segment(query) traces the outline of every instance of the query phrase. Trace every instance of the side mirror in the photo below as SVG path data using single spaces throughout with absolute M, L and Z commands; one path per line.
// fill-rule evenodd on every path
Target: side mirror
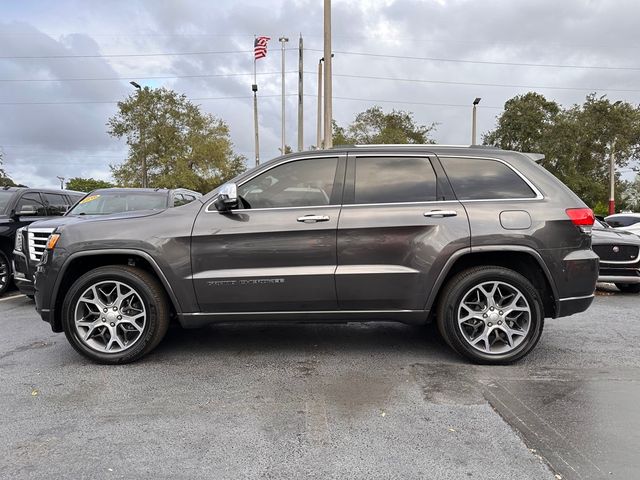
M 32 205 L 23 205 L 20 210 L 15 213 L 15 215 L 19 217 L 22 216 L 36 216 L 38 212 L 36 206 Z
M 214 204 L 217 210 L 221 212 L 227 212 L 233 209 L 238 207 L 237 185 L 234 183 L 227 183 L 221 187 L 220 191 L 216 200 Z

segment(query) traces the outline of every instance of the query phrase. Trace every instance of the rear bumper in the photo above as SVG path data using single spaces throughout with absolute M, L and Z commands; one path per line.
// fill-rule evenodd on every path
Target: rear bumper
M 578 297 L 560 298 L 558 304 L 558 317 L 563 317 L 572 315 L 578 313 L 580 313 L 588 309 L 594 299 L 595 295 L 593 294 L 586 296 Z

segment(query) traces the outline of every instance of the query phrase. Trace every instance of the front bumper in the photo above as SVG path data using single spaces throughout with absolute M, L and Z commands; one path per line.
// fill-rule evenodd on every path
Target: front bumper
M 640 284 L 640 262 L 630 265 L 605 263 L 601 261 L 600 266 L 598 281 L 608 283 L 635 284 Z
M 29 261 L 28 257 L 21 251 L 13 250 L 13 275 L 14 283 L 22 294 L 33 296 L 35 292 L 33 281 L 33 268 Z

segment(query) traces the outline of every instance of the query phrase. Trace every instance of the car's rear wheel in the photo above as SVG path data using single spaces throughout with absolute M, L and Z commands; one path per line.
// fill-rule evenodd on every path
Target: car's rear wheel
M 478 363 L 493 364 L 511 363 L 527 355 L 537 343 L 542 332 L 544 320 L 543 306 L 540 296 L 533 285 L 523 276 L 512 270 L 495 266 L 470 268 L 452 277 L 443 289 L 438 308 L 438 326 L 441 334 L 450 346 L 460 354 Z
M 627 293 L 640 293 L 640 284 L 627 284 L 615 283 L 616 287 L 622 292 Z
M 11 279 L 11 265 L 8 259 L 4 253 L 0 251 L 0 296 L 5 293 L 9 286 Z
M 165 291 L 157 279 L 146 271 L 128 266 L 108 266 L 95 269 L 83 275 L 71 286 L 64 299 L 62 311 L 62 322 L 65 335 L 74 348 L 83 355 L 97 362 L 111 364 L 119 364 L 135 361 L 155 348 L 165 335 L 169 324 L 169 309 Z

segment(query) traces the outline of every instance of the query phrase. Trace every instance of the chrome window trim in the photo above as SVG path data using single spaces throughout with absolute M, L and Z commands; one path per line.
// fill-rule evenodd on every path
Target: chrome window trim
M 489 157 L 473 155 L 436 155 L 440 158 L 460 158 L 473 159 L 497 161 L 497 162 L 501 163 L 511 169 L 517 175 L 531 188 L 535 195 L 535 197 L 521 197 L 501 199 L 502 198 L 490 199 L 481 199 L 459 200 L 463 202 L 500 201 L 513 201 L 517 200 L 522 201 L 540 200 L 545 198 L 534 184 L 523 174 L 513 166 L 504 160 L 493 157 Z M 443 167 L 446 173 L 447 169 Z
M 344 153 L 331 155 L 324 153 L 326 154 L 318 155 L 289 158 L 273 164 L 266 169 L 255 173 L 236 185 L 239 187 L 250 181 L 254 178 L 265 173 L 278 166 L 295 161 L 299 161 L 306 160 L 324 158 L 337 158 L 339 163 L 340 159 L 345 158 L 348 156 Z M 245 209 L 247 211 L 276 210 L 298 208 L 317 208 L 337 206 L 340 205 L 320 205 L 318 206 L 296 207 L 278 207 L 254 209 Z M 218 197 L 217 194 L 207 205 L 205 209 L 205 213 L 220 213 L 214 206 L 212 211 L 211 208 Z

